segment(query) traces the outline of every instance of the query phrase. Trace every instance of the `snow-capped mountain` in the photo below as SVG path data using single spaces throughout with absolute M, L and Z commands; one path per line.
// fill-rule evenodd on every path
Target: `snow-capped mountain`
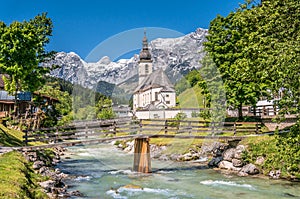
M 105 56 L 95 63 L 87 63 L 76 54 L 72 52 L 70 53 L 60 52 L 56 54 L 54 61 L 44 64 L 45 66 L 56 65 L 61 67 L 52 71 L 50 75 L 56 77 L 64 79 L 73 83 L 77 83 L 89 88 L 95 88 L 98 82 L 103 81 L 110 83 L 117 84 L 133 81 L 129 80 L 133 78 L 137 79 L 138 67 L 138 62 L 139 60 L 138 55 L 134 55 L 131 59 L 122 59 L 115 62 L 111 61 L 109 57 Z M 203 43 L 207 34 L 207 30 L 199 28 L 194 32 L 178 38 L 156 39 L 150 42 L 149 46 L 150 52 L 152 56 L 154 69 L 163 68 L 166 72 L 170 79 L 174 82 L 179 79 L 182 74 L 185 74 L 192 69 L 201 67 L 199 62 L 204 55 L 202 42 Z

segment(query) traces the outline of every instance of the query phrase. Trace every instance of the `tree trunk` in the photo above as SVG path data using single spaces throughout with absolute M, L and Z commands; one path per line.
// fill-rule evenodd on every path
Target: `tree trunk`
M 243 104 L 239 104 L 238 109 L 238 119 L 241 120 L 243 118 L 242 105 Z

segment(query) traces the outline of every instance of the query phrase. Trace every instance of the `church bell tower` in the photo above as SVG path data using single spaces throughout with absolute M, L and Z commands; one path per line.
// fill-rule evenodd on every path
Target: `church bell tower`
M 151 55 L 148 48 L 148 41 L 146 35 L 146 31 L 144 31 L 144 37 L 142 41 L 143 48 L 142 49 L 140 52 L 139 59 L 139 73 L 138 71 L 139 77 L 139 85 L 141 84 L 148 75 L 152 73 L 153 69 Z

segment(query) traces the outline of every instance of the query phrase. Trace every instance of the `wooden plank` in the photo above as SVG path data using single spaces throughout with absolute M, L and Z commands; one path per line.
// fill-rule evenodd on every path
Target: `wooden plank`
M 63 147 L 79 145 L 90 144 L 96 144 L 110 141 L 115 140 L 122 139 L 126 140 L 127 139 L 132 139 L 136 137 L 136 135 L 127 135 L 129 136 L 124 136 L 107 138 L 103 138 L 88 140 L 82 140 L 69 142 L 65 142 L 50 144 L 43 145 L 37 146 L 32 146 L 22 147 L 18 150 L 23 151 L 34 150 L 48 148 L 52 148 L 60 146 Z
M 58 140 L 69 140 L 74 139 L 83 138 L 90 139 L 87 137 L 92 137 L 104 135 L 115 134 L 115 132 L 109 132 L 103 133 L 105 132 L 98 132 L 100 133 L 86 134 L 77 134 L 69 136 L 59 136 L 47 137 L 49 138 L 45 137 L 38 137 L 33 139 L 29 139 L 28 142 L 34 142 L 38 141 L 45 142 L 53 141 L 54 138 Z

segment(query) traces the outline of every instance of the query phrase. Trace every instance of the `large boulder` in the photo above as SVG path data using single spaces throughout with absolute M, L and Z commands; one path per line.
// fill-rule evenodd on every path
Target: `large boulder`
M 164 154 L 160 156 L 159 155 L 158 160 L 163 161 L 167 161 L 171 159 L 165 154 Z M 175 161 L 177 159 L 176 157 Z
M 248 174 L 251 175 L 259 174 L 259 169 L 253 164 L 251 163 L 246 165 L 240 170 L 239 174 L 242 175 Z
M 41 187 L 47 191 L 48 192 L 50 192 L 53 187 L 55 187 L 56 183 L 56 181 L 52 180 L 46 180 L 48 181 L 41 182 L 39 183 Z
M 232 165 L 234 164 L 233 163 L 225 160 L 221 161 L 219 164 L 219 168 L 221 169 L 225 169 L 229 170 L 238 171 L 241 169 L 236 167 Z
M 257 157 L 257 158 L 255 162 L 256 165 L 262 165 L 264 163 L 265 159 L 264 157 L 261 156 Z
M 242 160 L 238 159 L 232 159 L 232 162 L 233 166 L 237 167 L 241 167 L 245 164 L 244 163 Z
M 243 145 L 238 145 L 235 150 L 234 158 L 237 159 L 242 159 L 242 154 L 245 150 L 247 148 Z
M 129 142 L 131 141 L 127 142 L 126 143 L 126 148 L 124 148 L 124 151 L 130 153 L 134 153 L 134 139 L 133 141 Z
M 41 168 L 46 164 L 42 161 L 36 161 L 34 162 L 32 167 L 34 168 L 32 169 L 36 169 L 36 170 Z
M 181 156 L 180 154 L 171 154 L 169 158 L 171 159 L 169 160 L 175 161 L 179 161 Z
M 23 154 L 26 160 L 32 162 L 39 160 L 38 159 L 37 153 L 34 151 L 32 152 L 24 152 Z
M 214 157 L 221 156 L 224 151 L 228 148 L 228 144 L 223 143 L 219 142 L 214 142 L 212 143 L 204 143 L 201 148 L 201 155 L 210 154 L 212 154 Z
M 235 157 L 236 149 L 235 148 L 231 148 L 227 150 L 226 150 L 223 155 L 223 159 L 227 161 L 233 161 L 231 160 Z
M 277 179 L 279 179 L 281 175 L 281 170 L 273 170 L 269 172 L 269 174 L 270 178 Z
M 217 156 L 219 157 L 214 157 L 208 164 L 209 167 L 218 167 L 220 162 L 224 159 L 223 158 L 222 156 Z

